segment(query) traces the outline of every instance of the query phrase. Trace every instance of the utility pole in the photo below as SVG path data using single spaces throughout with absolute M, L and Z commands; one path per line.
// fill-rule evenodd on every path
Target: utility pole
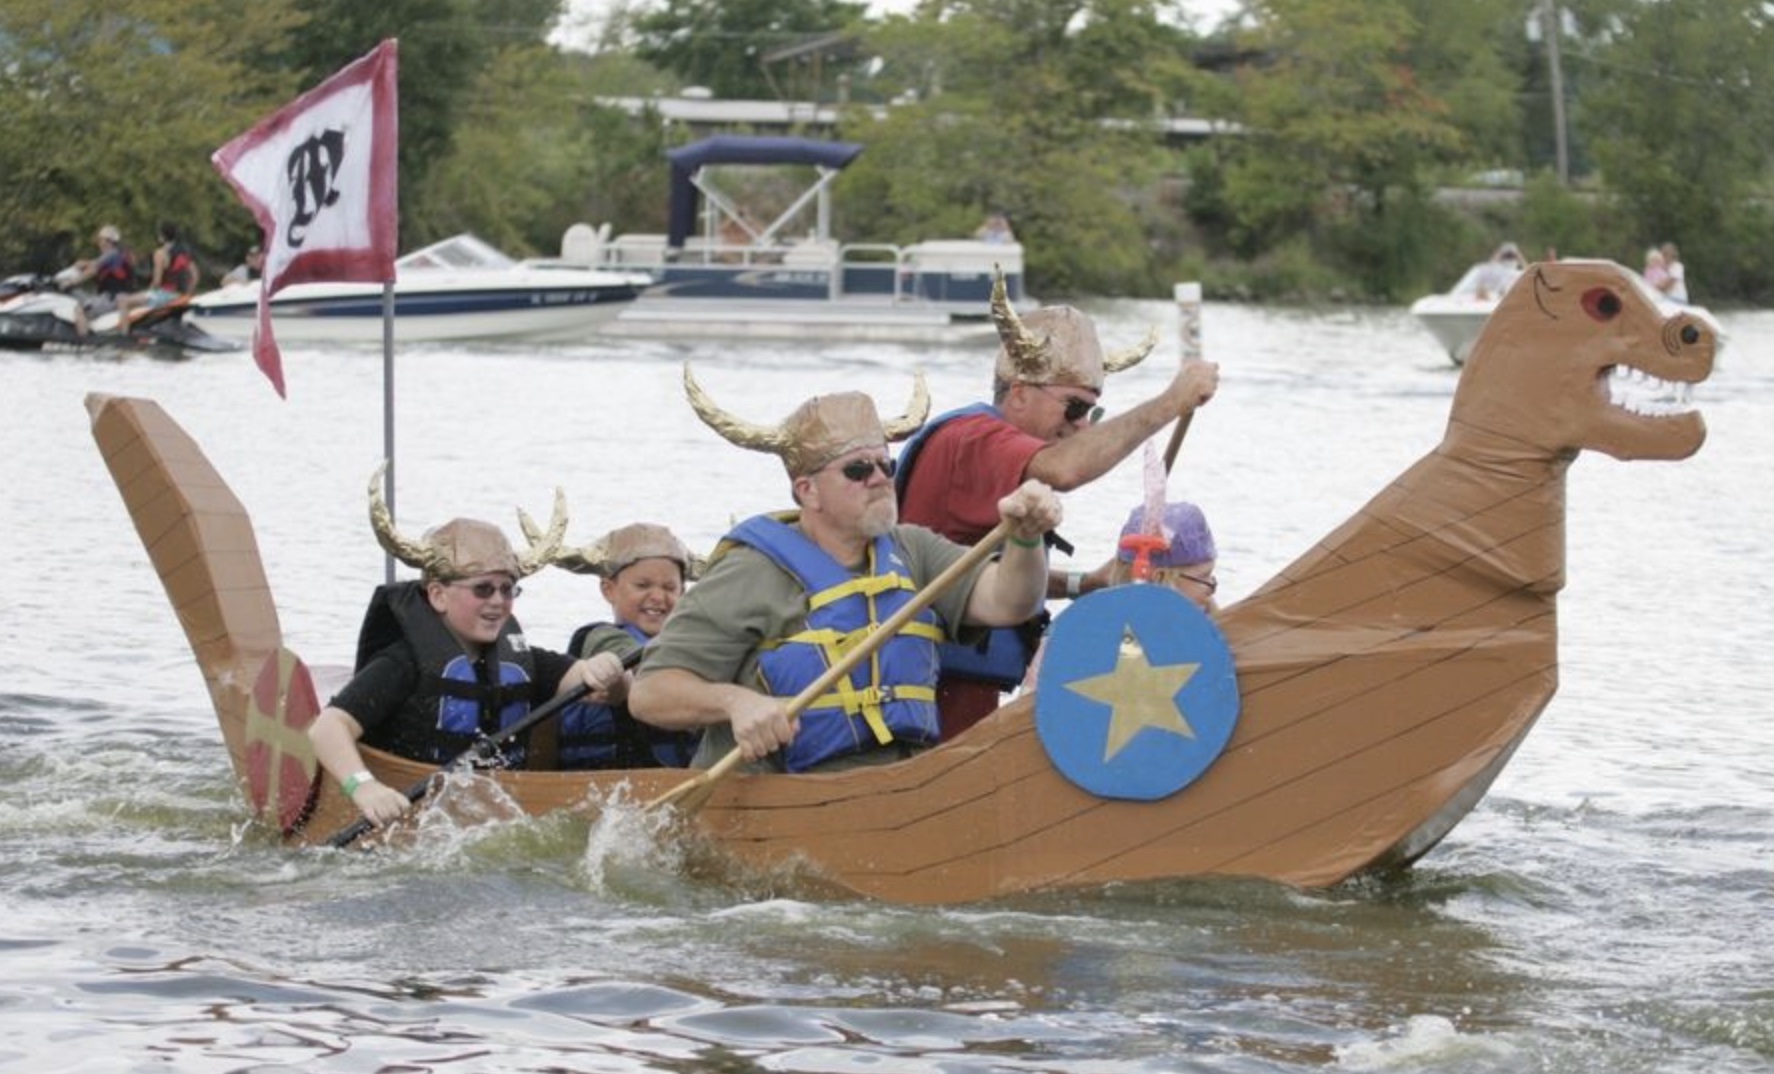
M 1555 132 L 1556 176 L 1561 187 L 1569 185 L 1569 169 L 1564 92 L 1560 57 L 1561 17 L 1555 0 L 1541 0 L 1540 10 L 1547 55 Z

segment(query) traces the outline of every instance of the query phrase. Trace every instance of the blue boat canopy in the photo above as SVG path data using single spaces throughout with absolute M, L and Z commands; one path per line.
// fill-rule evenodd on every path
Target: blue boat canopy
M 864 147 L 859 143 L 837 142 L 782 136 L 718 135 L 666 151 L 670 166 L 670 209 L 667 246 L 680 250 L 695 227 L 699 194 L 692 178 L 707 165 L 730 164 L 781 165 L 788 164 L 813 165 L 834 171 L 843 169 L 861 153 Z

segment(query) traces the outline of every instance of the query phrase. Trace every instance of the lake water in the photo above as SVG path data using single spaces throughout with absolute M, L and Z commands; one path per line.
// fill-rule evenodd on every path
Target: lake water
M 243 354 L 173 362 L 2 354 L 0 586 L 0 1071 L 1020 1072 L 1367 1071 L 1750 1072 L 1774 1069 L 1774 573 L 1768 472 L 1774 460 L 1774 315 L 1722 316 L 1732 340 L 1697 398 L 1712 433 L 1698 456 L 1676 464 L 1583 457 L 1570 472 L 1569 582 L 1561 601 L 1562 692 L 1477 810 L 1406 877 L 1304 892 L 1261 883 L 1175 882 L 943 909 L 816 901 L 694 878 L 664 845 L 601 846 L 582 819 L 556 818 L 440 834 L 417 849 L 364 856 L 285 851 L 246 823 L 199 672 L 91 440 L 82 399 L 90 390 L 155 398 L 192 433 L 252 513 L 289 644 L 311 664 L 348 663 L 364 601 L 385 567 L 365 520 L 364 490 L 382 453 L 380 352 L 292 350 L 285 356 L 291 399 L 281 402 Z M 777 460 L 731 448 L 693 418 L 679 385 L 686 359 L 716 400 L 747 419 L 773 421 L 810 393 L 860 387 L 897 413 L 922 366 L 939 410 L 973 400 L 989 383 L 988 347 L 613 342 L 544 348 L 404 348 L 396 361 L 398 516 L 413 533 L 458 513 L 514 524 L 514 507 L 545 517 L 556 485 L 568 494 L 575 542 L 635 519 L 661 520 L 704 548 L 735 518 L 788 503 Z M 1209 304 L 1202 323 L 1205 353 L 1223 365 L 1221 395 L 1194 420 L 1169 491 L 1202 502 L 1220 539 L 1223 601 L 1249 593 L 1439 440 L 1456 374 L 1402 310 L 1286 312 Z M 1111 348 L 1159 324 L 1167 344 L 1151 361 L 1110 381 L 1110 407 L 1156 390 L 1177 354 L 1175 312 L 1166 302 L 1093 305 Z M 1101 560 L 1140 491 L 1135 462 L 1067 498 L 1067 532 L 1087 564 Z M 528 580 L 519 612 L 532 636 L 559 647 L 575 624 L 606 612 L 591 581 L 553 570 Z

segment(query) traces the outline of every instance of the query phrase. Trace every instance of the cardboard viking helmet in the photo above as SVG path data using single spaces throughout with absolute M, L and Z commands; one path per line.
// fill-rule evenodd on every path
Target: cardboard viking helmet
M 1043 307 L 1020 317 L 1009 300 L 1001 268 L 996 275 L 991 298 L 991 314 L 1002 343 L 996 362 L 995 378 L 1004 383 L 1059 384 L 1088 388 L 1100 392 L 1106 375 L 1128 369 L 1142 361 L 1158 343 L 1157 328 L 1151 328 L 1142 344 L 1105 356 L 1091 318 L 1071 306 Z
M 554 565 L 575 573 L 597 575 L 604 578 L 614 578 L 629 566 L 644 559 L 663 558 L 678 564 L 686 580 L 699 579 L 706 566 L 706 559 L 694 553 L 663 524 L 637 522 L 611 531 L 590 544 L 579 548 L 563 548 L 553 558 Z M 541 535 L 531 519 L 520 510 L 520 525 L 528 538 L 533 542 Z
M 1152 553 L 1148 562 L 1154 568 L 1186 567 L 1218 559 L 1213 535 L 1202 510 L 1195 504 L 1184 501 L 1171 501 L 1163 506 L 1159 530 L 1165 542 L 1163 548 Z M 1149 531 L 1146 506 L 1134 507 L 1121 532 L 1122 539 Z M 1134 562 L 1136 550 L 1122 543 L 1118 547 L 1117 558 L 1122 562 Z
M 418 542 L 399 534 L 381 490 L 385 461 L 371 477 L 369 488 L 371 524 L 379 543 L 387 552 L 408 565 L 419 569 L 426 579 L 447 582 L 488 573 L 506 573 L 515 578 L 525 577 L 548 565 L 559 550 L 567 525 L 565 498 L 560 489 L 556 490 L 551 524 L 545 533 L 530 536 L 530 546 L 523 556 L 517 556 L 505 535 L 494 525 L 473 519 L 455 518 L 428 531 Z
M 930 411 L 930 399 L 923 372 L 916 372 L 913 394 L 905 414 L 888 422 L 881 422 L 872 399 L 863 392 L 842 392 L 807 399 L 776 427 L 751 424 L 718 408 L 696 382 L 686 362 L 684 373 L 686 395 L 699 418 L 734 445 L 780 455 L 791 479 L 812 474 L 840 456 L 859 448 L 884 445 L 909 438 L 923 423 Z

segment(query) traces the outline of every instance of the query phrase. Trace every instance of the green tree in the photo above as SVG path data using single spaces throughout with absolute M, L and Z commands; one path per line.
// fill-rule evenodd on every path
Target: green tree
M 48 270 L 91 252 L 90 237 L 100 223 L 116 223 L 137 249 L 150 247 L 157 220 L 177 221 L 196 250 L 220 253 L 215 262 L 237 256 L 245 215 L 208 160 L 211 153 L 295 92 L 295 77 L 267 62 L 302 18 L 294 1 L 268 0 L 245 5 L 214 0 L 134 0 L 126 6 L 103 0 L 9 0 L 0 11 L 0 94 L 7 100 L 6 133 L 0 147 L 0 263 Z
M 1477 88 L 1500 74 L 1500 63 L 1441 13 L 1428 23 L 1411 0 L 1265 0 L 1256 6 L 1261 19 L 1253 43 L 1263 60 L 1238 72 L 1243 133 L 1225 144 L 1221 197 L 1234 223 L 1232 235 L 1243 253 L 1253 254 L 1305 233 L 1342 247 L 1353 275 L 1369 294 L 1390 296 L 1420 277 L 1427 250 L 1423 230 L 1434 217 L 1423 210 L 1438 166 L 1470 158 L 1474 131 L 1496 132 L 1503 106 Z M 1454 119 L 1449 99 L 1456 95 L 1486 103 L 1467 107 L 1467 128 Z M 1473 60 L 1462 63 L 1453 42 L 1462 39 Z
M 635 122 L 625 114 L 596 106 L 591 88 L 603 80 L 601 63 L 530 44 L 501 50 L 468 95 L 450 152 L 423 177 L 417 188 L 414 246 L 468 230 L 516 254 L 553 253 L 569 224 L 613 221 L 628 229 L 663 229 L 666 174 L 663 153 L 663 126 L 657 122 Z
M 284 62 L 301 71 L 305 85 L 317 84 L 388 37 L 399 39 L 400 120 L 399 177 L 403 248 L 412 246 L 427 230 L 417 223 L 431 213 L 420 193 L 432 168 L 452 152 L 452 140 L 476 86 L 502 47 L 542 42 L 558 16 L 559 0 L 309 0 L 303 5 L 311 19 L 294 38 Z
M 665 0 L 661 7 L 633 16 L 629 28 L 636 54 L 655 67 L 674 73 L 688 84 L 708 88 L 721 98 L 770 99 L 778 96 L 762 61 L 770 51 L 815 37 L 852 29 L 860 20 L 865 5 L 849 0 Z
M 1151 238 L 1165 224 L 1142 197 L 1170 162 L 1157 135 L 1138 121 L 1166 115 L 1191 94 L 1199 77 L 1185 61 L 1190 39 L 1167 21 L 1164 6 L 1128 0 L 967 0 L 921 7 L 915 16 L 886 19 L 869 37 L 870 50 L 880 58 L 879 95 L 901 100 L 883 119 L 858 110 L 844 118 L 844 134 L 870 146 L 846 178 L 847 223 L 858 233 L 908 240 L 922 236 L 968 234 L 987 210 L 1007 211 L 1025 245 L 1030 285 L 1042 294 L 1156 294 L 1167 266 Z
M 1756 0 L 1666 0 L 1660 3 L 1627 5 L 1620 10 L 1610 39 L 1595 44 L 1586 64 L 1592 69 L 1577 115 L 1609 188 L 1622 200 L 1637 227 L 1617 237 L 1607 252 L 1629 264 L 1647 242 L 1679 240 L 1700 301 L 1709 293 L 1766 294 L 1774 261 L 1764 247 L 1739 241 L 1743 220 L 1765 214 L 1755 204 L 1769 195 L 1769 170 L 1774 161 L 1774 96 L 1768 89 L 1769 72 L 1774 71 L 1774 29 L 1767 5 Z

